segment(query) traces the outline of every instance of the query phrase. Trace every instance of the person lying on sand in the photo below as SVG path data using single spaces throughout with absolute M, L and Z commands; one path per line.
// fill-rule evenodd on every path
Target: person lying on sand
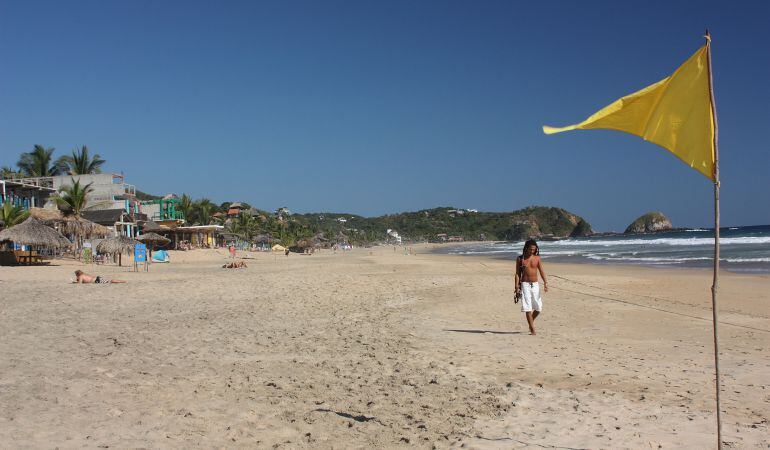
M 240 261 L 238 262 L 234 262 L 228 263 L 223 265 L 222 268 L 234 269 L 235 268 L 246 268 L 247 266 L 245 262 L 244 261 Z
M 123 280 L 112 280 L 104 278 L 100 276 L 96 276 L 87 274 L 80 270 L 76 270 L 75 272 L 76 279 L 72 283 L 81 284 L 114 284 L 127 283 Z

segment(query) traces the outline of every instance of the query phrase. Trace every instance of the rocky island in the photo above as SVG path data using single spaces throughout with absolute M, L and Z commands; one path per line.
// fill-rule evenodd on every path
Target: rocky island
M 649 212 L 638 218 L 628 226 L 624 232 L 624 234 L 630 234 L 651 233 L 665 231 L 669 231 L 675 229 L 669 219 L 662 212 Z

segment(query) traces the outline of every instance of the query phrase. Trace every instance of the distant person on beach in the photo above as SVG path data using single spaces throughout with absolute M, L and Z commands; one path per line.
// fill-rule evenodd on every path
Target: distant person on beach
M 104 278 L 100 276 L 96 276 L 87 274 L 80 270 L 76 270 L 75 272 L 76 279 L 72 283 L 81 284 L 114 284 L 127 283 L 123 280 L 112 280 Z
M 534 321 L 538 317 L 542 310 L 542 299 L 538 282 L 538 271 L 543 280 L 544 291 L 548 293 L 548 285 L 546 275 L 539 254 L 539 248 L 535 240 L 529 240 L 524 243 L 523 254 L 517 258 L 516 266 L 515 283 L 517 294 L 521 291 L 522 297 L 522 310 L 525 314 L 531 335 L 535 335 Z
M 236 256 L 236 249 L 234 245 L 232 243 L 229 247 L 229 249 L 230 257 L 234 259 Z
M 248 267 L 244 261 L 241 261 L 237 262 L 233 262 L 227 263 L 222 266 L 222 268 L 234 269 L 235 268 L 244 268 Z

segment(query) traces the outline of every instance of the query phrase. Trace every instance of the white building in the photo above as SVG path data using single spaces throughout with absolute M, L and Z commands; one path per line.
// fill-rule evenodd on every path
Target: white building
M 386 233 L 387 233 L 388 237 L 388 241 L 392 239 L 396 243 L 400 245 L 402 243 L 402 239 L 398 232 L 397 231 L 392 229 L 388 229 Z

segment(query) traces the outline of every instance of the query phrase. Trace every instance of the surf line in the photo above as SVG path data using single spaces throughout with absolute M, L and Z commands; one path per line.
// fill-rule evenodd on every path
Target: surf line
M 672 311 L 652 306 L 619 299 L 572 290 L 561 287 L 551 287 L 563 291 L 582 295 L 590 297 L 594 297 L 625 304 L 654 310 L 671 314 L 695 319 L 708 322 L 711 322 L 711 319 L 693 315 Z M 580 282 L 556 275 L 548 275 L 552 278 L 558 278 L 570 282 L 589 287 L 614 293 L 617 291 L 612 291 L 599 287 Z M 770 330 L 764 329 L 721 321 L 720 323 L 732 326 L 761 332 L 770 333 Z M 666 299 L 643 295 L 640 296 L 662 301 L 669 301 Z M 637 294 L 629 294 L 633 295 Z

